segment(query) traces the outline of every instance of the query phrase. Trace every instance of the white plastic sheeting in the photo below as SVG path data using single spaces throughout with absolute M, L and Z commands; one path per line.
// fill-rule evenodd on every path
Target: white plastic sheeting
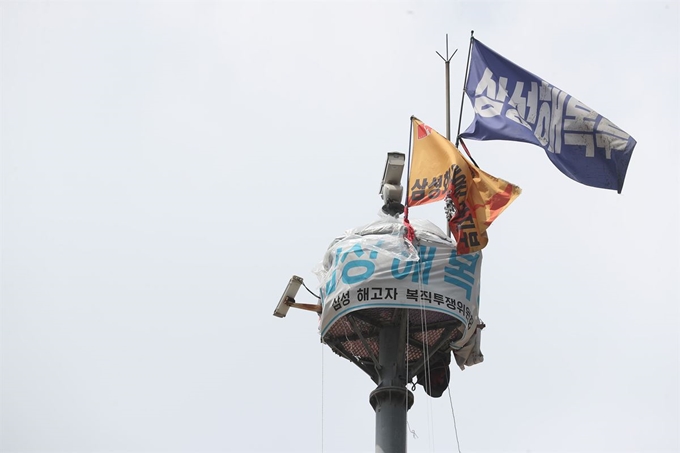
M 373 223 L 347 231 L 332 242 L 316 272 L 321 284 L 321 300 L 323 308 L 320 323 L 320 335 L 330 346 L 339 345 L 342 353 L 364 361 L 378 351 L 373 336 L 377 326 L 388 322 L 395 309 L 409 309 L 409 327 L 414 344 L 438 345 L 445 336 L 460 368 L 483 361 L 483 357 L 479 348 L 479 303 L 482 254 L 478 252 L 466 255 L 457 255 L 455 243 L 435 225 L 426 220 L 412 220 L 416 238 L 413 244 L 405 238 L 406 229 L 401 219 L 384 216 Z M 410 361 L 423 355 L 410 345 L 406 349 Z M 414 349 L 409 355 L 408 348 Z

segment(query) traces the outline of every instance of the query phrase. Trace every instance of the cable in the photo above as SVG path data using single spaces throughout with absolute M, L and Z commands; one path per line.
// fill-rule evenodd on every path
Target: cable
M 409 310 L 407 307 L 403 312 L 403 316 L 406 316 L 406 341 L 404 353 L 405 363 L 405 373 L 407 380 L 409 376 L 409 347 L 410 329 L 409 327 L 410 323 L 410 319 Z M 405 411 L 407 415 L 407 425 L 409 430 L 414 434 L 414 438 L 417 438 L 414 431 L 410 430 L 410 425 L 408 425 L 408 415 L 409 405 L 408 407 L 409 395 L 408 384 L 407 384 L 405 396 Z
M 454 425 L 454 429 L 456 438 L 458 453 L 462 453 L 460 447 L 456 421 L 454 409 L 451 394 L 450 385 L 447 389 L 453 418 Z
M 321 344 L 321 402 L 321 453 L 323 453 L 324 443 L 324 345 L 322 341 Z
M 310 290 L 304 283 L 304 281 L 302 281 L 302 284 L 307 291 L 311 294 L 318 299 L 320 299 L 320 296 L 317 295 Z

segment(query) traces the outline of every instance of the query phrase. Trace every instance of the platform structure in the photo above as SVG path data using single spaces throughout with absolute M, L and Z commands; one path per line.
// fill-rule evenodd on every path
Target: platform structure
M 316 272 L 320 280 L 319 304 L 304 304 L 296 302 L 295 297 L 304 280 L 293 275 L 274 313 L 277 317 L 285 317 L 290 307 L 313 311 L 319 314 L 319 328 L 321 339 L 333 352 L 349 361 L 369 376 L 377 386 L 369 395 L 369 402 L 376 414 L 375 453 L 405 453 L 407 445 L 407 413 L 414 403 L 414 394 L 406 387 L 416 379 L 430 397 L 439 397 L 449 384 L 449 366 L 453 355 L 461 368 L 482 361 L 478 332 L 479 285 L 482 259 L 481 252 L 458 256 L 455 244 L 446 233 L 427 220 L 410 220 L 407 227 L 403 214 L 401 178 L 406 156 L 389 152 L 380 192 L 384 204 L 380 218 L 371 223 L 349 230 L 331 242 Z M 441 372 L 432 374 L 433 365 L 444 364 L 436 368 Z M 442 367 L 446 381 L 441 385 Z

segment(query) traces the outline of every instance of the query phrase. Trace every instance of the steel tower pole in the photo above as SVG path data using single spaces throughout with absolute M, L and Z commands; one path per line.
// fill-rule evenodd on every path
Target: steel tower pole
M 383 327 L 379 335 L 379 385 L 370 395 L 369 400 L 376 413 L 376 453 L 405 453 L 407 441 L 407 412 L 413 404 L 413 393 L 406 388 L 407 381 L 405 365 L 406 331 L 406 324 L 408 320 L 406 310 L 399 309 L 398 320 L 393 324 Z

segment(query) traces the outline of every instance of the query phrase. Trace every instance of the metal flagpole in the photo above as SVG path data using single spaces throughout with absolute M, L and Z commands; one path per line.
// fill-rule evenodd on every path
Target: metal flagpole
M 459 143 L 459 138 L 461 126 L 463 109 L 465 97 L 465 93 L 468 76 L 469 72 L 471 53 L 474 37 L 474 30 L 471 30 L 470 42 L 466 66 L 466 70 L 463 85 L 460 109 L 459 114 L 458 128 L 456 137 L 455 146 L 458 147 Z

